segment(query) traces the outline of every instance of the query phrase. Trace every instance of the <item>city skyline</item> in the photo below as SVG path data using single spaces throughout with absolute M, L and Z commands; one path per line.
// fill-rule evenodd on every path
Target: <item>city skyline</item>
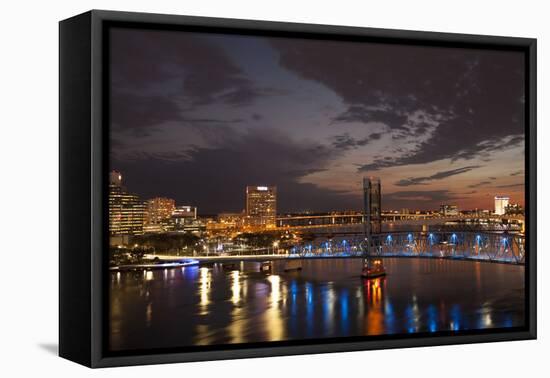
M 529 324 L 526 268 L 531 258 L 529 208 L 525 209 L 526 163 L 526 54 L 519 50 L 475 45 L 452 47 L 410 40 L 399 45 L 395 39 L 346 40 L 347 36 L 328 41 L 315 34 L 303 39 L 240 34 L 212 28 L 209 33 L 116 26 L 109 28 L 109 97 L 109 279 L 109 349 L 115 352 L 229 345 L 365 337 L 443 335 L 512 330 Z
M 365 44 L 244 36 L 114 29 L 111 42 L 111 167 L 123 171 L 132 190 L 142 198 L 163 196 L 196 206 L 204 213 L 242 211 L 242 188 L 250 184 L 277 186 L 279 212 L 361 209 L 361 181 L 364 176 L 377 175 L 383 182 L 382 208 L 434 210 L 444 203 L 455 204 L 461 209 L 492 208 L 495 195 L 508 195 L 511 202 L 524 204 L 524 64 L 520 53 L 496 51 L 413 46 Z
M 111 187 L 113 184 L 113 178 L 115 178 L 117 187 L 125 188 L 125 193 L 131 196 L 135 197 L 136 201 L 143 205 L 146 209 L 150 207 L 152 203 L 167 202 L 174 209 L 173 213 L 181 212 L 184 207 L 188 213 L 192 210 L 196 219 L 198 215 L 203 216 L 222 216 L 228 214 L 241 214 L 241 216 L 250 216 L 249 205 L 249 189 L 258 189 L 261 191 L 277 191 L 277 186 L 251 185 L 247 185 L 244 189 L 245 197 L 241 209 L 237 211 L 231 211 L 223 210 L 217 213 L 198 213 L 198 206 L 182 205 L 172 198 L 157 195 L 150 198 L 141 198 L 129 191 L 123 183 L 123 174 L 115 169 L 110 172 Z M 452 215 L 465 211 L 488 211 L 498 215 L 504 215 L 507 205 L 522 208 L 521 204 L 511 201 L 509 196 L 495 195 L 492 199 L 492 207 L 467 209 L 461 208 L 454 203 L 450 202 L 440 203 L 437 208 L 424 209 L 418 208 L 405 208 L 397 209 L 380 207 L 382 212 L 397 212 L 405 210 L 408 212 L 420 211 L 424 212 L 439 213 L 447 215 L 448 211 Z M 270 216 L 274 216 L 296 213 L 316 213 L 313 211 L 300 211 L 278 212 L 275 204 L 274 211 Z M 331 212 L 341 212 L 356 211 L 361 214 L 365 209 L 348 209 L 342 208 Z M 155 211 L 165 211 L 162 207 L 157 205 Z M 378 183 L 381 187 L 379 178 L 374 178 Z M 278 201 L 275 193 L 274 204 Z M 369 180 L 374 179 L 371 177 L 363 180 Z M 381 198 L 383 198 L 383 191 L 381 191 Z M 330 213 L 330 211 L 317 213 Z M 148 223 L 145 215 L 146 223 Z M 362 205 L 364 208 L 364 201 Z

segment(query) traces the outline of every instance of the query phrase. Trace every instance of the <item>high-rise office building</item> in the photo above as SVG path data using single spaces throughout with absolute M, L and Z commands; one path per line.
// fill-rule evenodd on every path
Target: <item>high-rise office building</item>
M 116 171 L 110 172 L 109 191 L 109 231 L 110 235 L 131 235 L 142 234 L 143 230 L 146 206 L 140 200 L 138 196 L 127 192 L 122 185 L 122 175 Z
M 506 211 L 506 207 L 508 206 L 510 198 L 506 196 L 496 196 L 494 197 L 495 205 L 495 209 L 494 213 L 497 215 L 504 215 Z
M 246 215 L 245 224 L 250 227 L 261 229 L 270 229 L 276 227 L 276 217 L 277 213 L 276 206 L 276 186 L 246 186 Z
M 377 234 L 381 232 L 381 219 L 382 221 L 381 212 L 381 183 L 379 178 L 371 177 L 363 178 L 364 204 L 364 215 L 365 235 L 368 239 L 373 234 Z
M 160 224 L 167 223 L 171 218 L 173 213 L 176 208 L 174 199 L 167 198 L 161 197 L 156 197 L 158 198 L 149 199 L 146 204 L 147 205 L 146 220 L 146 224 Z

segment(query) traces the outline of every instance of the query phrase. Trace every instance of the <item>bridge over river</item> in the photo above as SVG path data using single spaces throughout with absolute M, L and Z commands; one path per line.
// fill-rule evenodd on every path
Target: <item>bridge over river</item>
M 518 230 L 522 228 L 524 224 L 524 215 L 485 215 L 481 214 L 475 215 L 466 215 L 462 214 L 445 216 L 432 214 L 421 214 L 381 213 L 381 220 L 383 224 L 399 226 L 402 225 L 421 225 L 429 226 L 440 225 L 448 223 L 458 223 L 464 226 L 465 224 L 484 225 L 495 228 L 504 229 L 508 227 L 517 227 Z M 360 213 L 353 214 L 334 214 L 312 215 L 290 216 L 279 217 L 276 219 L 277 229 L 282 230 L 304 230 L 329 229 L 333 228 L 340 229 L 344 227 L 351 229 L 363 227 L 364 221 L 364 216 Z
M 174 257 L 176 256 L 149 255 L 148 257 L 157 257 L 162 260 L 172 260 L 190 258 L 206 262 L 263 261 L 285 259 L 337 258 L 356 257 L 405 257 L 458 259 L 517 264 L 524 265 L 526 256 L 525 237 L 521 234 L 515 234 L 504 232 L 439 231 L 435 232 L 409 231 L 385 232 L 373 235 L 371 246 L 367 254 L 366 242 L 362 233 L 346 233 L 328 237 L 322 237 L 285 249 L 270 248 L 266 249 L 242 249 L 219 255 Z

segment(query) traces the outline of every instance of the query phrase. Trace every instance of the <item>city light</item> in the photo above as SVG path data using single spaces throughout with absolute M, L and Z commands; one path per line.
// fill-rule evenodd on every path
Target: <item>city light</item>
M 380 209 L 381 184 L 379 180 L 366 181 L 364 195 L 370 217 L 359 211 L 336 211 L 321 213 L 277 214 L 277 191 L 275 186 L 246 186 L 243 212 L 201 216 L 196 206 L 186 205 L 180 206 L 172 199 L 159 196 L 142 203 L 122 186 L 122 175 L 115 175 L 111 184 L 110 217 L 112 245 L 125 263 L 110 267 L 117 274 L 114 281 L 119 287 L 126 281 L 122 279 L 124 272 L 143 268 L 143 281 L 151 285 L 161 278 L 168 285 L 179 277 L 185 280 L 196 280 L 197 314 L 204 316 L 212 313 L 219 300 L 217 291 L 227 280 L 229 296 L 225 299 L 235 308 L 231 316 L 244 316 L 250 286 L 254 287 L 253 278 L 246 271 L 245 258 L 260 261 L 259 270 L 269 285 L 264 320 L 269 327 L 266 333 L 270 340 L 281 340 L 287 332 L 281 310 L 287 305 L 299 306 L 297 285 L 288 287 L 287 274 L 308 276 L 301 273 L 305 259 L 336 257 L 369 257 L 365 275 L 387 274 L 383 257 L 431 257 L 522 264 L 525 257 L 523 220 L 516 207 L 501 205 L 510 213 L 500 215 L 488 212 L 463 213 L 454 205 L 442 205 L 439 211 L 421 211 L 407 208 L 400 211 L 384 211 Z M 321 301 L 324 326 L 331 329 L 337 325 L 333 319 L 340 308 L 343 328 L 350 328 L 352 299 L 338 292 L 331 282 L 318 296 L 316 286 L 307 280 L 303 287 L 306 319 L 315 319 L 317 303 L 313 300 Z M 366 316 L 368 332 L 379 334 L 386 327 L 394 327 L 395 316 L 384 296 L 385 280 L 371 278 L 366 281 L 365 292 L 355 298 L 360 301 L 366 300 L 373 307 L 366 312 L 358 311 L 358 316 Z M 407 309 L 407 332 L 418 332 L 422 327 L 431 332 L 446 328 L 434 316 L 434 308 L 430 307 L 426 325 L 419 318 L 420 309 L 416 298 Z M 234 322 L 229 328 L 231 340 L 244 340 L 245 324 Z M 446 327 L 451 330 L 461 330 L 461 321 L 455 308 Z M 496 323 L 488 312 L 478 322 L 485 327 L 492 327 Z M 277 274 L 275 259 L 293 259 L 292 263 L 282 263 L 284 274 Z M 148 323 L 152 321 L 152 302 L 147 305 L 145 316 Z M 223 265 L 205 266 L 202 261 L 221 261 Z M 175 249 L 159 253 L 158 248 L 166 248 L 172 242 Z M 400 227 L 421 224 L 413 230 Z M 181 269 L 181 275 L 174 275 L 174 268 Z M 163 269 L 162 274 L 154 274 L 155 269 Z M 198 267 L 186 273 L 185 267 Z M 220 280 L 219 274 L 228 276 Z M 308 325 L 307 332 L 314 332 Z M 391 274 L 388 279 L 396 280 Z M 117 210 L 116 204 L 124 210 Z
M 221 349 L 243 350 L 262 344 L 277 346 L 300 345 L 301 352 L 319 351 L 307 345 L 327 339 L 331 342 L 394 339 L 474 334 L 501 334 L 506 327 L 522 330 L 530 325 L 527 263 L 537 260 L 530 253 L 529 204 L 525 153 L 530 145 L 525 137 L 528 79 L 524 49 L 513 48 L 465 45 L 455 51 L 422 41 L 382 44 L 380 39 L 319 37 L 326 40 L 279 38 L 274 33 L 246 31 L 206 33 L 200 27 L 189 31 L 136 29 L 130 25 L 109 28 L 106 42 L 107 104 L 105 164 L 110 165 L 93 194 L 93 211 L 104 198 L 106 256 L 93 255 L 105 263 L 105 313 L 104 355 L 123 356 L 149 351 L 204 352 L 223 357 Z M 89 251 L 89 239 L 69 234 L 74 252 Z M 267 362 L 254 374 L 277 373 Z M 375 373 L 368 361 L 358 373 Z M 76 173 L 68 178 L 78 180 L 86 172 Z M 81 205 L 64 212 L 81 212 Z M 74 121 L 73 128 L 90 127 Z

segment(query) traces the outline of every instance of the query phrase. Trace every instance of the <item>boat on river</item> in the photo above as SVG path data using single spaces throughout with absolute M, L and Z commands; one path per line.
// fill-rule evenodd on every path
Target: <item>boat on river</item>
M 363 267 L 361 275 L 364 278 L 376 278 L 386 276 L 386 271 L 382 259 L 367 259 Z

